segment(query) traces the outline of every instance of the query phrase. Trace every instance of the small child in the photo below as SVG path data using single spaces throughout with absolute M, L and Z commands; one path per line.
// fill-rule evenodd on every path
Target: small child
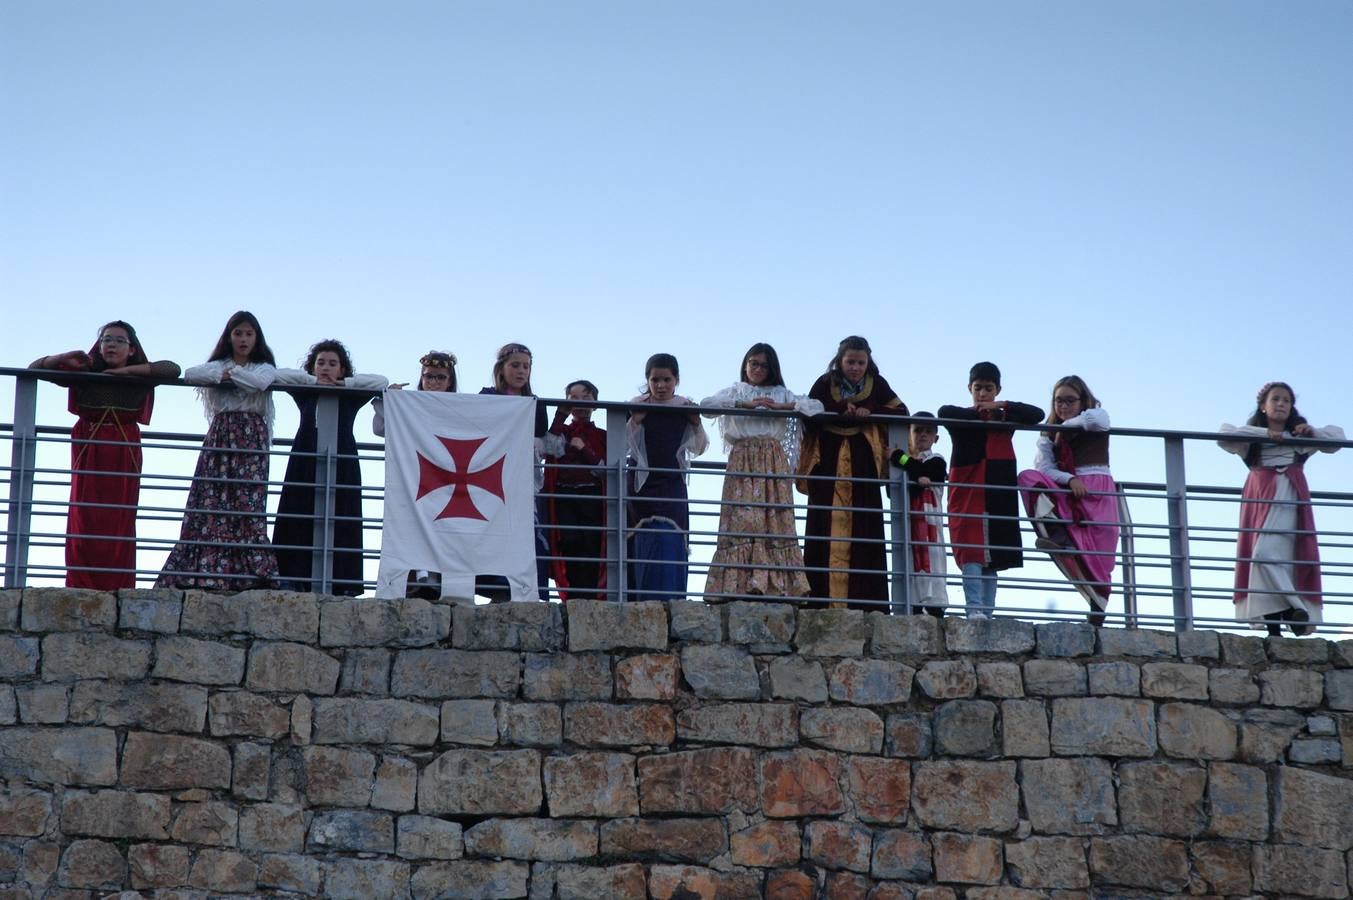
M 998 571 L 1023 566 L 1016 482 L 1017 475 L 1011 428 L 947 425 L 953 447 L 948 499 L 950 541 L 961 572 L 968 617 L 987 618 L 994 612 Z M 1045 411 L 1032 405 L 996 399 L 1001 390 L 999 367 L 985 360 L 971 367 L 968 386 L 973 405 L 966 407 L 944 405 L 937 411 L 940 419 L 1037 424 L 1043 420 Z
M 912 557 L 912 574 L 909 585 L 911 605 L 916 612 L 924 612 L 941 619 L 948 604 L 946 584 L 947 567 L 942 537 L 943 515 L 940 485 L 948 480 L 947 466 L 944 458 L 932 449 L 938 438 L 937 425 L 914 423 L 910 426 L 908 450 L 893 450 L 890 456 L 891 463 L 905 472 L 909 488 L 910 530 Z M 935 418 L 931 412 L 921 411 L 914 414 L 918 418 Z
M 606 433 L 592 421 L 593 407 L 562 405 L 557 407 L 549 432 L 564 441 L 563 454 L 546 462 L 542 497 L 547 509 L 547 536 L 549 544 L 550 570 L 562 602 L 574 597 L 603 599 L 606 578 L 605 557 L 605 480 L 597 471 L 606 461 Z M 577 380 L 567 385 L 563 396 L 570 401 L 596 401 L 599 396 L 598 388 L 589 380 Z

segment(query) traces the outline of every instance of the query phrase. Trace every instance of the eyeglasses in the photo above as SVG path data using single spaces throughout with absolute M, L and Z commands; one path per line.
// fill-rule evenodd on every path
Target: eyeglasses
M 421 376 L 423 381 L 428 382 L 445 382 L 449 381 L 449 374 L 433 373 L 426 373 Z
M 1072 397 L 1054 397 L 1054 404 L 1058 406 L 1068 406 L 1082 402 L 1080 396 L 1074 396 Z
M 746 368 L 758 370 L 769 370 L 770 366 L 767 362 L 760 361 L 753 359 L 746 360 Z
M 107 335 L 99 337 L 99 343 L 103 344 L 122 345 L 129 345 L 130 341 L 128 338 L 120 336 Z

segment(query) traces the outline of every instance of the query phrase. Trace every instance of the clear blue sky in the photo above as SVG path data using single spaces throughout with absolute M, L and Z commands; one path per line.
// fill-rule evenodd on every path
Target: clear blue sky
M 346 340 L 360 369 L 407 381 L 430 346 L 458 354 L 463 388 L 487 384 L 494 349 L 510 339 L 533 345 L 538 393 L 554 397 L 571 378 L 590 377 L 610 400 L 633 395 L 650 352 L 678 354 L 684 392 L 698 399 L 729 383 L 748 344 L 765 339 L 778 346 L 790 386 L 805 391 L 845 334 L 869 336 L 883 372 L 914 410 L 962 400 L 969 364 L 990 357 L 1005 370 L 1005 397 L 1046 404 L 1056 377 L 1081 373 L 1121 426 L 1209 429 L 1245 418 L 1261 382 L 1288 379 L 1311 420 L 1351 425 L 1347 367 L 1353 256 L 1353 121 L 1346 96 L 1353 77 L 1353 5 L 1346 2 L 667 2 L 88 2 L 0 0 L 0 292 L 7 312 L 0 361 L 21 366 L 42 353 L 89 346 L 100 322 L 128 318 L 153 356 L 200 363 L 233 309 L 256 311 L 281 362 L 292 363 L 321 336 Z M 1190 449 L 1190 481 L 1238 485 L 1242 467 L 1213 447 Z M 1159 452 L 1124 441 L 1114 447 L 1119 477 L 1160 480 Z M 160 399 L 156 428 L 201 429 L 200 410 L 183 391 Z M 1353 485 L 1353 452 L 1313 464 L 1314 487 Z M 44 389 L 45 415 L 66 422 L 60 391 Z M 278 431 L 294 428 L 294 413 L 283 399 Z

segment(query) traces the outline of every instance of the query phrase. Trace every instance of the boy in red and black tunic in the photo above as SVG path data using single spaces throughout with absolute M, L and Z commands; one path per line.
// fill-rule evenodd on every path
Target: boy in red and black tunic
M 998 570 L 1022 567 L 1022 547 L 1016 486 L 1017 469 L 1012 439 L 1013 429 L 985 426 L 947 425 L 953 447 L 948 498 L 950 540 L 956 562 L 961 572 L 968 617 L 988 617 L 994 612 Z M 993 362 L 979 362 L 971 368 L 968 385 L 973 405 L 966 407 L 944 405 L 937 411 L 940 419 L 1029 424 L 1037 424 L 1044 419 L 1044 411 L 1032 405 L 996 399 L 1000 392 L 1000 371 Z

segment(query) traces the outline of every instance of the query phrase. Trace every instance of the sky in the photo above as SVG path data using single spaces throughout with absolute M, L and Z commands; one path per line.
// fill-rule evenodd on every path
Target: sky
M 1058 376 L 1082 374 L 1120 427 L 1209 431 L 1248 416 L 1264 381 L 1288 380 L 1312 421 L 1349 425 L 1346 367 L 1353 268 L 1353 118 L 1347 111 L 1353 6 L 1345 2 L 813 2 L 232 2 L 0 0 L 0 365 L 20 367 L 42 354 L 89 346 L 105 320 L 132 321 L 152 357 L 202 363 L 233 310 L 255 311 L 281 364 L 295 364 L 316 339 L 344 339 L 359 369 L 410 381 L 426 349 L 454 351 L 463 390 L 488 384 L 496 347 L 517 340 L 534 348 L 536 393 L 558 397 L 568 381 L 585 376 L 615 401 L 636 394 L 650 353 L 677 354 L 683 393 L 698 399 L 732 382 L 746 347 L 763 339 L 777 346 L 790 387 L 806 392 L 846 334 L 866 335 L 882 372 L 913 410 L 964 401 L 968 367 L 986 358 L 1002 366 L 1004 397 L 1046 405 Z M 1119 479 L 1163 481 L 1160 442 L 1120 438 L 1113 451 Z M 1206 441 L 1188 444 L 1189 482 L 1238 486 L 1242 466 Z M 198 432 L 205 426 L 192 394 L 161 392 L 154 428 Z M 1353 482 L 1353 452 L 1313 463 L 1312 486 L 1336 491 Z M 40 421 L 68 424 L 61 390 L 43 388 Z M 277 432 L 295 429 L 295 411 L 280 397 Z M 12 379 L 4 379 L 0 410 L 9 419 Z M 1031 461 L 1034 436 L 1022 433 L 1016 449 Z

